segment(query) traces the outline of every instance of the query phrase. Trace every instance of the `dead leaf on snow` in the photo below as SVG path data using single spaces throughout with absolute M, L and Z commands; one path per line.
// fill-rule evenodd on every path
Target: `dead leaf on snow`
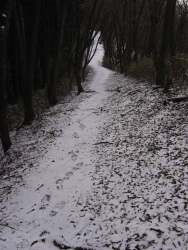
M 171 238 L 169 237 L 164 239 L 163 238 L 162 244 L 165 245 L 166 245 L 166 241 Z

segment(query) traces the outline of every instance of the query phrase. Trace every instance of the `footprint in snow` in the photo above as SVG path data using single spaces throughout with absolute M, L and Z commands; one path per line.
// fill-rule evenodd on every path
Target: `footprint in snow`
M 79 168 L 83 166 L 83 162 L 76 164 L 76 167 L 72 168 L 75 170 L 81 169 Z
M 50 199 L 51 201 L 51 196 L 49 195 L 45 195 L 41 200 L 42 204 L 39 209 L 42 210 L 47 209 L 45 208 L 49 206 Z
M 50 211 L 50 215 L 49 213 L 50 217 L 56 216 L 58 212 L 56 211 Z
M 51 196 L 49 195 L 45 195 L 41 200 L 42 203 L 49 202 L 51 200 Z
M 65 182 L 61 179 L 57 179 L 59 180 L 56 180 L 56 187 L 58 190 L 62 190 L 63 188 L 63 182 Z
M 73 172 L 67 172 L 66 175 L 66 179 L 70 179 L 68 178 L 73 175 Z
M 75 138 L 79 138 L 78 134 L 76 132 L 72 134 L 74 135 L 71 137 Z
M 71 156 L 71 159 L 74 161 L 78 160 L 77 159 L 77 154 L 76 156 L 75 154 Z
M 54 206 L 59 209 L 63 209 L 65 205 L 65 202 L 61 201 L 59 202 Z
M 17 243 L 17 249 L 24 249 L 29 247 L 29 242 L 27 240 L 23 239 L 18 245 Z
M 87 127 L 83 124 L 80 124 L 79 127 L 83 130 Z
M 49 215 L 52 217 L 56 216 L 58 214 L 58 210 L 62 210 L 64 208 L 65 204 L 65 202 L 61 201 L 59 202 L 55 205 L 55 209 L 49 212 L 51 213 Z

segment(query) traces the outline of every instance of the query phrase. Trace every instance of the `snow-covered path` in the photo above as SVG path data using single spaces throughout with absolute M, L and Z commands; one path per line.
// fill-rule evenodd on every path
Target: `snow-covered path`
M 61 119 L 56 124 L 55 130 L 64 131 L 53 141 L 53 145 L 48 147 L 47 152 L 42 158 L 35 162 L 35 167 L 26 174 L 23 185 L 15 190 L 11 194 L 3 211 L 3 216 L 8 216 L 6 223 L 11 224 L 11 227 L 5 227 L 1 236 L 3 249 L 31 249 L 49 249 L 56 249 L 52 240 L 57 240 L 62 234 L 67 241 L 72 244 L 74 236 L 82 230 L 84 226 L 91 223 L 92 214 L 85 216 L 83 211 L 80 211 L 81 199 L 90 195 L 92 186 L 91 175 L 95 170 L 95 158 L 92 154 L 92 146 L 97 142 L 98 128 L 104 122 L 104 118 L 100 110 L 103 105 L 103 99 L 107 99 L 110 94 L 105 91 L 105 82 L 110 74 L 114 73 L 100 66 L 103 53 L 103 49 L 100 44 L 94 59 L 91 63 L 95 76 L 86 92 L 90 94 L 89 98 L 80 103 L 76 110 L 71 112 L 69 123 L 65 125 Z M 48 236 L 48 243 L 41 242 L 40 239 Z M 16 229 L 12 235 L 12 228 Z M 41 138 L 40 143 L 45 143 Z M 4 237 L 6 237 L 5 243 L 3 241 Z
M 34 127 L 20 131 L 18 135 L 13 134 L 13 146 L 10 152 L 1 162 L 4 168 L 9 167 L 13 169 L 9 175 L 3 176 L 1 186 L 2 193 L 0 213 L 0 250 L 34 250 L 77 249 L 92 249 L 96 250 L 111 249 L 169 249 L 178 249 L 187 250 L 188 245 L 187 182 L 188 174 L 187 127 L 188 107 L 185 103 L 177 104 L 169 104 L 166 108 L 162 105 L 164 97 L 151 89 L 147 83 L 138 83 L 123 76 L 100 66 L 103 54 L 103 49 L 100 44 L 91 65 L 94 77 L 86 87 L 86 92 L 67 103 L 60 104 L 53 108 L 44 117 L 39 130 Z M 9 186 L 14 184 L 14 188 L 8 194 Z M 16 163 L 11 159 L 17 157 Z

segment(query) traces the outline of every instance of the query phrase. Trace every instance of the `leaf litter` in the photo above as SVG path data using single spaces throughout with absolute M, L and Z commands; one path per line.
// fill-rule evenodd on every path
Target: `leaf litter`
M 114 249 L 154 249 L 161 250 L 177 249 L 188 250 L 188 244 L 188 108 L 187 102 L 162 104 L 166 96 L 159 90 L 154 90 L 146 81 L 139 82 L 102 67 L 101 62 L 104 51 L 100 44 L 97 52 L 91 63 L 92 71 L 88 80 L 85 85 L 86 92 L 77 97 L 74 91 L 65 101 L 48 110 L 40 120 L 36 120 L 32 126 L 23 128 L 17 133 L 12 130 L 11 135 L 13 144 L 6 156 L 1 155 L 0 191 L 1 195 L 0 218 L 0 249 L 31 249 L 39 250 L 72 249 L 93 249 L 97 250 Z M 180 89 L 171 89 L 171 95 L 182 94 Z

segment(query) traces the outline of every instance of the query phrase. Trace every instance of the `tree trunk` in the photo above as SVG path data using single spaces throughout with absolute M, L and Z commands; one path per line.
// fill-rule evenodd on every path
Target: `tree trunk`
M 62 1 L 61 6 L 60 23 L 57 36 L 56 48 L 55 49 L 53 61 L 51 71 L 48 88 L 48 96 L 49 104 L 52 106 L 56 104 L 57 102 L 56 92 L 56 88 L 58 80 L 58 76 L 61 60 L 61 51 L 64 38 L 65 24 L 65 22 L 67 14 L 67 4 L 66 0 L 64 1 Z
M 24 89 L 24 87 L 26 83 L 26 56 L 24 48 L 23 36 L 22 35 L 20 22 L 18 13 L 17 6 L 15 0 L 12 0 L 13 10 L 12 16 L 13 20 L 14 27 L 16 39 L 16 44 L 18 52 L 18 63 L 19 77 L 21 93 L 22 97 L 23 97 Z
M 17 0 L 18 10 L 19 21 L 20 23 L 21 33 L 23 40 L 24 50 L 26 50 L 26 44 L 25 29 L 24 18 L 23 14 L 22 3 L 21 1 L 23 0 Z M 16 0 L 12 0 L 14 1 Z
M 136 4 L 139 4 L 135 1 L 137 0 L 134 0 L 133 3 L 133 44 L 134 54 L 133 59 L 136 63 L 138 61 L 138 57 L 139 55 L 137 49 L 137 36 L 139 25 L 139 24 L 142 14 L 145 4 L 145 0 L 142 0 L 141 6 L 139 10 L 139 11 L 138 15 L 136 9 Z
M 44 49 L 41 54 L 41 59 L 42 73 L 43 77 L 42 78 L 42 83 L 41 87 L 43 88 L 47 86 L 48 86 L 49 80 L 49 64 L 48 66 L 49 62 L 49 41 L 48 28 L 48 24 L 46 24 L 46 25 L 43 29 L 43 36 L 44 38 L 42 42 L 42 45 Z
M 24 120 L 23 125 L 29 125 L 34 120 L 35 116 L 32 105 L 33 81 L 34 82 L 35 63 L 36 57 L 36 50 L 38 34 L 39 25 L 40 17 L 40 9 L 42 0 L 36 0 L 35 3 L 35 11 L 33 19 L 33 28 L 30 46 L 29 47 L 29 51 L 27 69 L 27 81 L 25 85 L 23 96 L 24 105 L 25 111 L 24 116 Z
M 5 152 L 10 148 L 11 144 L 8 128 L 7 113 L 7 99 L 6 78 L 6 73 L 7 75 L 6 68 L 6 60 L 7 54 L 6 56 L 7 48 L 7 38 L 9 30 L 10 18 L 11 20 L 12 5 L 11 0 L 4 0 L 4 4 L 5 8 L 2 14 L 1 15 L 2 20 L 0 28 L 0 56 L 1 54 L 0 61 L 0 84 L 1 88 L 0 95 L 0 130 L 2 143 L 4 151 Z
M 169 87 L 169 84 L 165 84 L 165 69 L 166 65 L 165 64 L 165 60 L 167 52 L 168 46 L 171 45 L 170 47 L 172 47 L 173 41 L 170 42 L 170 39 L 172 39 L 172 36 L 174 27 L 174 19 L 176 3 L 176 0 L 167 0 L 166 8 L 165 17 L 164 21 L 163 34 L 160 52 L 158 60 L 158 64 L 156 68 L 156 83 L 159 85 L 163 86 L 165 89 L 167 91 Z
M 18 68 L 19 70 L 18 59 L 18 51 L 17 44 L 14 44 L 15 52 L 13 63 L 13 83 L 14 99 L 14 103 L 16 103 L 20 98 L 20 94 L 19 79 L 19 73 L 17 72 L 19 72 Z
M 82 70 L 78 70 L 76 74 L 76 78 L 78 90 L 77 94 L 79 95 L 80 93 L 84 92 L 84 90 L 81 83 L 82 82 L 81 73 L 80 71 Z

